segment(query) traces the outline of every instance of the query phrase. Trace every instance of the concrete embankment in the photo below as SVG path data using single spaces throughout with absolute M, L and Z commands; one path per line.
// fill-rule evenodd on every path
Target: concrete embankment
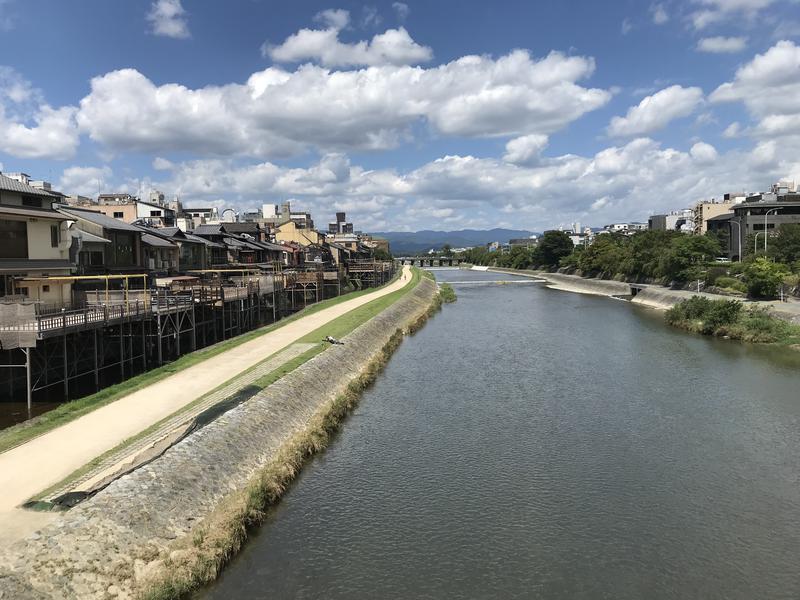
M 423 277 L 417 286 L 378 315 L 344 338 L 344 345 L 333 346 L 166 451 L 162 457 L 121 478 L 30 537 L 4 550 L 0 555 L 0 598 L 50 598 L 173 597 L 189 590 L 196 582 L 207 581 L 245 538 L 247 525 L 259 522 L 265 502 L 276 498 L 296 471 L 302 458 L 325 444 L 319 441 L 344 410 L 341 398 L 353 395 L 353 382 L 362 382 L 371 378 L 397 340 L 399 330 L 408 330 L 425 318 L 436 299 L 435 282 Z
M 530 277 L 541 279 L 547 282 L 547 287 L 571 292 L 607 296 L 631 296 L 631 289 L 629 284 L 617 281 L 585 278 L 579 276 L 541 271 L 491 268 L 490 271 Z

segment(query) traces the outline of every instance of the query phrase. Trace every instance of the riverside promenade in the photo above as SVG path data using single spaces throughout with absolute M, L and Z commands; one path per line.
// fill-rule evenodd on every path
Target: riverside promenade
M 0 532 L 0 546 L 6 545 L 27 535 L 56 518 L 55 514 L 21 509 L 20 505 L 36 494 L 58 483 L 97 457 L 173 414 L 270 356 L 288 347 L 310 333 L 339 317 L 374 300 L 403 288 L 411 282 L 411 269 L 407 265 L 396 281 L 382 288 L 289 322 L 283 326 L 183 370 L 5 452 L 0 455 Z

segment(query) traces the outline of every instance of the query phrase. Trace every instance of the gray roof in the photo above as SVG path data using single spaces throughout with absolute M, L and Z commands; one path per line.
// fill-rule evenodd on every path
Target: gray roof
M 50 219 L 62 221 L 68 220 L 69 218 L 52 209 L 37 208 L 13 205 L 0 205 L 0 214 L 5 214 L 34 217 L 45 219 Z
M 60 195 L 53 194 L 45 190 L 36 188 L 1 174 L 0 175 L 0 191 L 10 191 L 28 195 L 32 195 L 51 198 L 55 199 L 60 197 Z
M 111 243 L 111 241 L 107 239 L 88 232 L 78 229 L 74 229 L 76 230 L 71 230 L 71 236 L 75 238 L 81 238 L 83 242 L 90 243 L 92 242 L 97 243 Z
M 203 224 L 196 227 L 192 233 L 195 235 L 217 235 L 221 233 L 221 225 L 219 224 L 211 225 L 207 224 Z
M 176 246 L 174 244 L 167 240 L 152 234 L 148 233 L 142 233 L 142 242 L 147 245 L 155 247 L 175 248 Z
M 59 207 L 59 211 L 66 215 L 78 219 L 82 219 L 103 227 L 104 229 L 140 232 L 140 229 L 117 219 L 107 216 L 102 213 L 85 209 L 80 209 L 73 207 Z
M 60 259 L 0 259 L 0 271 L 18 271 L 46 269 L 69 269 L 73 266 L 68 260 Z
M 209 247 L 225 248 L 224 245 L 189 233 L 185 233 L 186 241 L 191 242 L 198 243 L 202 243 Z

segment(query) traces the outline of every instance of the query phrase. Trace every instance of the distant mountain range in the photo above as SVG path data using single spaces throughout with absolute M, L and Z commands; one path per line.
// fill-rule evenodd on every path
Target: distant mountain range
M 440 231 L 426 230 L 415 232 L 376 232 L 371 235 L 389 240 L 391 253 L 396 256 L 409 255 L 426 252 L 432 248 L 437 250 L 447 243 L 454 248 L 484 245 L 496 241 L 505 243 L 514 238 L 526 238 L 537 233 L 532 231 L 496 228 L 488 230 L 478 230 Z

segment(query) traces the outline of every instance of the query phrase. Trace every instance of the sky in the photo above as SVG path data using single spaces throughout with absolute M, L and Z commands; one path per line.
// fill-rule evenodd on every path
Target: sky
M 0 0 L 0 169 L 50 181 L 61 192 L 95 197 L 100 192 L 127 192 L 144 196 L 155 188 L 189 206 L 231 207 L 240 211 L 288 201 L 324 224 L 340 209 L 364 232 L 509 227 L 538 231 L 579 222 L 594 227 L 617 221 L 638 221 L 727 193 L 761 191 L 779 179 L 800 180 L 800 0 L 526 1 L 437 0 L 398 2 L 235 0 Z

